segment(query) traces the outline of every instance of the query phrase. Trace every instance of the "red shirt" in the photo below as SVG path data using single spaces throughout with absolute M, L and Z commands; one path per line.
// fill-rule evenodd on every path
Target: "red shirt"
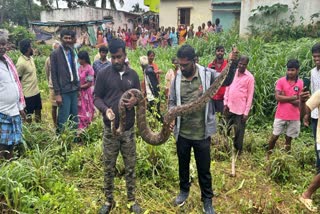
M 213 62 L 212 62 L 208 64 L 208 68 L 210 68 L 214 67 L 214 71 L 215 70 L 220 73 L 221 73 L 223 69 L 227 66 L 228 61 L 225 58 L 224 60 L 220 67 L 217 67 L 217 63 L 215 59 Z M 223 87 L 220 87 L 217 93 L 213 96 L 213 100 L 222 100 L 224 99 L 224 95 L 226 90 L 226 86 L 221 86 Z
M 288 102 L 278 102 L 277 109 L 275 114 L 275 118 L 285 120 L 300 120 L 300 110 L 299 106 L 295 106 L 292 104 Z M 285 78 L 287 77 L 282 77 L 277 81 L 276 86 L 276 91 L 281 91 L 283 96 L 290 96 L 299 95 L 301 91 L 303 88 L 303 82 L 300 78 L 295 82 L 290 82 Z

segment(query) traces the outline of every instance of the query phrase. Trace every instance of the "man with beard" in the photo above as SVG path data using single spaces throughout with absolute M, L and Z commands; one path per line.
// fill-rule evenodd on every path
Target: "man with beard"
M 224 47 L 220 45 L 221 46 L 217 46 L 215 50 L 215 58 L 212 62 L 208 64 L 208 68 L 210 68 L 217 71 L 217 72 L 221 73 L 223 69 L 227 66 L 228 62 L 224 57 L 225 51 Z M 223 108 L 224 106 L 223 101 L 226 88 L 225 86 L 222 86 L 214 96 L 213 96 L 215 112 L 223 113 Z
M 7 43 L 7 39 L 0 36 L 0 102 L 0 159 L 4 158 L 8 159 L 12 158 L 13 154 L 13 147 L 17 145 L 22 142 L 22 126 L 21 115 L 24 119 L 25 115 L 24 109 L 25 105 L 25 102 L 18 74 L 13 62 L 6 54 Z
M 75 54 L 73 50 L 73 40 L 72 38 L 73 32 L 69 30 L 62 30 L 60 34 L 61 46 L 53 51 L 50 56 L 51 72 L 52 83 L 58 108 L 58 116 L 57 121 L 58 127 L 57 132 L 60 134 L 69 118 L 73 121 L 72 128 L 78 128 L 78 102 L 79 80 L 77 68 L 77 63 L 75 59 Z
M 32 46 L 30 40 L 26 39 L 21 41 L 20 41 L 19 45 L 20 51 L 22 54 L 18 59 L 16 66 L 18 72 L 22 87 L 24 96 L 25 96 L 26 106 L 25 110 L 27 115 L 27 122 L 30 123 L 32 122 L 32 114 L 35 113 L 35 121 L 40 123 L 41 119 L 41 114 L 42 104 L 41 100 L 40 91 L 38 87 L 37 72 L 33 57 L 32 58 L 33 52 Z
M 113 195 L 115 171 L 116 162 L 119 152 L 121 152 L 125 166 L 125 175 L 127 190 L 127 198 L 129 203 L 130 211 L 136 213 L 141 213 L 141 208 L 135 200 L 135 175 L 136 153 L 136 145 L 134 137 L 135 135 L 134 130 L 135 116 L 134 105 L 138 102 L 134 96 L 124 101 L 126 108 L 126 125 L 124 133 L 118 136 L 114 136 L 111 129 L 111 120 L 115 119 L 115 123 L 116 129 L 119 125 L 119 118 L 118 105 L 121 97 L 127 90 L 135 88 L 140 90 L 139 78 L 136 72 L 130 68 L 128 66 L 125 62 L 126 56 L 125 43 L 120 39 L 112 39 L 109 45 L 109 49 L 111 56 L 111 62 L 112 66 L 109 66 L 100 71 L 97 76 L 94 94 L 95 94 L 94 102 L 95 106 L 99 109 L 103 116 L 104 125 L 103 146 L 105 172 L 104 179 L 104 193 L 107 200 L 100 210 L 101 214 L 109 213 L 111 209 L 115 207 L 115 203 Z
M 199 110 L 190 114 L 181 116 L 176 118 L 174 133 L 176 141 L 179 169 L 180 192 L 173 203 L 177 206 L 182 206 L 188 198 L 191 182 L 190 184 L 189 170 L 191 149 L 193 148 L 196 162 L 201 193 L 201 199 L 203 203 L 203 209 L 206 214 L 213 214 L 214 210 L 212 204 L 213 191 L 212 190 L 212 180 L 210 170 L 210 151 L 211 137 L 216 131 L 215 117 L 212 99 L 206 105 Z M 178 50 L 177 55 L 180 68 L 177 73 L 176 78 L 172 82 L 170 90 L 169 103 L 169 109 L 188 103 L 192 102 L 203 95 L 220 73 L 210 69 L 206 68 L 195 63 L 196 54 L 194 48 L 189 45 L 184 45 Z M 223 85 L 228 85 L 231 83 L 236 66 L 233 62 L 229 73 Z M 236 57 L 236 52 L 230 55 L 230 60 L 234 61 Z

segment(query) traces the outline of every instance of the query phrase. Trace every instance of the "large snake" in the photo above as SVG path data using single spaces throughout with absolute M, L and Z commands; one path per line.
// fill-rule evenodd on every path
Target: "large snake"
M 137 100 L 137 110 L 136 115 L 137 125 L 141 136 L 143 140 L 149 144 L 154 145 L 160 145 L 166 142 L 170 136 L 171 132 L 170 128 L 170 124 L 177 117 L 183 115 L 189 114 L 198 110 L 202 108 L 206 103 L 210 101 L 212 96 L 217 93 L 218 89 L 219 89 L 226 78 L 229 72 L 232 61 L 230 59 L 228 64 L 221 73 L 215 80 L 208 90 L 200 97 L 192 102 L 182 105 L 171 108 L 164 116 L 163 125 L 160 132 L 155 132 L 151 130 L 146 119 L 146 106 L 145 99 L 141 91 L 137 89 L 131 89 L 125 92 L 120 99 L 119 104 L 119 126 L 117 130 L 115 127 L 115 123 L 114 118 L 111 122 L 111 128 L 114 135 L 119 135 L 125 131 L 126 121 L 126 108 L 124 104 L 124 99 L 128 99 L 132 96 L 135 96 Z

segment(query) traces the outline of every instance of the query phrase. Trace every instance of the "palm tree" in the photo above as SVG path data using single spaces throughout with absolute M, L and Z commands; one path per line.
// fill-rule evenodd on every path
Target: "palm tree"
M 133 12 L 138 13 L 141 12 L 145 12 L 144 9 L 140 8 L 140 7 L 139 3 L 137 3 L 131 7 L 134 9 L 130 11 Z
M 110 4 L 111 9 L 117 10 L 115 2 L 115 0 L 108 0 Z M 101 0 L 101 8 L 106 8 L 106 6 L 107 0 Z M 116 0 L 120 3 L 121 7 L 124 5 L 124 0 Z

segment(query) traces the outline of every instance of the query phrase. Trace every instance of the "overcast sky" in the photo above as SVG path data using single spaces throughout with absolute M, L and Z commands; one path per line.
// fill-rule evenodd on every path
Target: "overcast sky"
M 120 10 L 128 11 L 132 10 L 132 6 L 138 3 L 140 4 L 140 8 L 142 8 L 146 10 L 147 12 L 148 8 L 149 7 L 144 6 L 144 0 L 126 0 L 124 1 L 125 3 L 123 7 L 121 7 L 117 0 L 115 0 L 117 9 Z M 59 3 L 59 7 L 64 8 L 68 7 L 67 6 L 66 2 L 60 0 Z M 96 4 L 97 7 L 100 7 L 101 5 L 101 0 L 98 0 Z M 110 4 L 109 4 L 108 0 L 107 1 L 107 8 L 110 8 Z M 56 6 L 55 1 L 54 1 L 53 5 Z

